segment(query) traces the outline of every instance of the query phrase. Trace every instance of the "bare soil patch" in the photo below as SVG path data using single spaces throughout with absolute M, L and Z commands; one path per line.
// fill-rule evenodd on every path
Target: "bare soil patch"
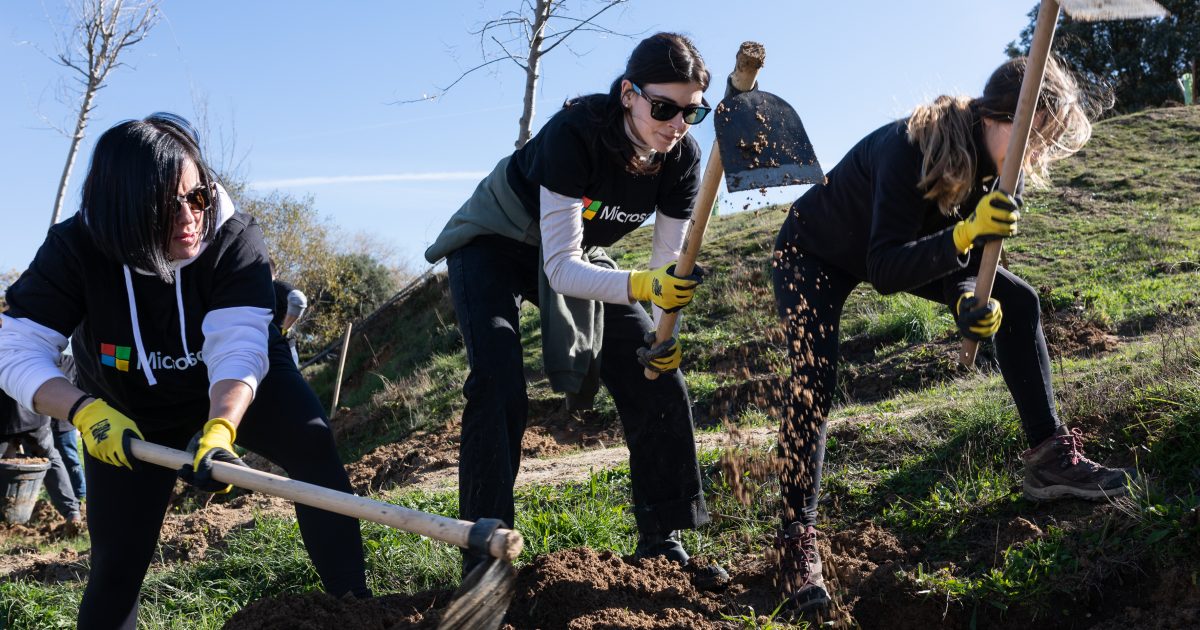
M 224 630 L 317 630 L 332 629 L 377 630 L 417 628 L 436 628 L 437 614 L 431 611 L 442 608 L 450 601 L 451 591 L 444 590 L 424 593 L 415 596 L 387 595 L 366 600 L 357 600 L 350 597 L 339 599 L 321 592 L 264 599 L 247 606 L 229 619 L 224 626 Z
M 1104 327 L 1097 323 L 1085 319 L 1075 313 L 1061 311 L 1047 315 L 1043 322 L 1044 333 L 1052 356 L 1090 356 L 1115 351 L 1120 343 L 1119 339 Z

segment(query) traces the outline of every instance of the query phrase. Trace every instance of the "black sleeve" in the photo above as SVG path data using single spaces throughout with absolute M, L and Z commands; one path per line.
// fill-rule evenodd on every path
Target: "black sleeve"
M 50 231 L 29 267 L 7 290 L 6 297 L 9 310 L 5 313 L 11 317 L 28 319 L 53 330 L 68 338 L 85 316 L 84 268 L 76 253 L 62 236 L 64 226 L 60 225 Z
M 215 264 L 212 294 L 209 299 L 209 310 L 238 307 L 259 307 L 274 313 L 274 290 L 268 262 L 268 252 L 262 232 L 256 221 L 244 215 L 249 222 L 220 254 Z
M 582 198 L 585 193 L 589 175 L 595 169 L 588 141 L 578 119 L 587 114 L 579 107 L 580 111 L 564 110 L 554 116 L 538 134 L 533 158 L 524 169 L 525 179 L 560 195 L 573 198 Z
M 963 267 L 967 259 L 958 255 L 953 241 L 952 227 L 925 236 L 920 234 L 924 214 L 927 210 L 929 202 L 923 198 L 917 186 L 920 179 L 921 156 L 903 134 L 893 134 L 878 145 L 874 159 L 873 197 L 872 217 L 867 256 L 868 281 L 882 294 L 889 294 L 922 286 Z
M 667 167 L 668 181 L 663 182 L 666 194 L 660 197 L 657 209 L 667 216 L 679 219 L 690 219 L 699 190 L 701 174 L 699 145 L 694 138 L 689 135 L 681 139 L 678 159 L 668 160 Z

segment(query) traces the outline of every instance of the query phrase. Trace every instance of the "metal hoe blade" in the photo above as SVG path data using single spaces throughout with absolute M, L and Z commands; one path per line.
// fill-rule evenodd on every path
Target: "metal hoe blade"
M 510 563 L 494 558 L 490 558 L 474 568 L 461 584 L 452 601 L 443 612 L 438 626 L 439 630 L 463 629 L 494 630 L 500 626 L 506 614 L 508 606 L 515 592 L 515 571 Z
M 1163 7 L 1153 0 L 1059 0 L 1058 4 L 1071 18 L 1081 21 L 1093 21 L 1152 18 L 1165 17 L 1168 13 Z
M 715 129 L 727 186 L 731 192 L 789 185 L 823 183 L 825 178 L 799 116 L 787 102 L 775 95 L 757 89 L 724 99 L 715 110 Z

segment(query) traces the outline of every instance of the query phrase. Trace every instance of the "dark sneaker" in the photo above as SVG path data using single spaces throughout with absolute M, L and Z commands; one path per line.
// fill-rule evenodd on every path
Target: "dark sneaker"
M 1135 477 L 1137 473 L 1126 469 L 1106 467 L 1089 459 L 1083 455 L 1081 433 L 1061 425 L 1052 436 L 1039 445 L 1019 455 L 1025 466 L 1023 487 L 1025 496 L 1033 501 L 1044 501 L 1070 497 L 1097 500 L 1122 496 L 1127 493 L 1126 481 Z
M 81 516 L 76 515 L 71 518 L 69 518 L 63 528 L 63 537 L 76 537 L 86 532 L 86 525 Z
M 662 557 L 684 566 L 685 570 L 691 575 L 693 584 L 698 590 L 717 591 L 724 589 L 730 582 L 730 577 L 724 569 L 715 564 L 702 565 L 692 560 L 680 542 L 678 530 L 664 533 L 656 532 L 640 534 L 635 552 L 635 558 Z
M 781 593 L 787 600 L 787 607 L 794 611 L 802 613 L 827 607 L 831 601 L 823 580 L 822 564 L 816 545 L 816 529 L 793 521 L 784 532 L 778 534 L 775 544 L 778 554 Z

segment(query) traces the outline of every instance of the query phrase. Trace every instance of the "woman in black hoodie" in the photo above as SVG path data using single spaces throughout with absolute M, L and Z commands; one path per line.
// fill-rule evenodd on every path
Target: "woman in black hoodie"
M 211 460 L 240 462 L 234 453 L 234 441 L 281 466 L 293 478 L 347 492 L 351 489 L 321 405 L 298 372 L 279 330 L 271 326 L 273 294 L 263 234 L 253 218 L 237 211 L 206 165 L 190 123 L 172 114 L 156 114 L 140 121 L 123 121 L 99 137 L 83 188 L 80 212 L 51 229 L 29 268 L 7 291 L 8 310 L 0 328 L 0 386 L 23 405 L 49 415 L 70 420 L 82 433 L 86 451 L 91 567 L 79 614 L 79 628 L 135 628 L 139 588 L 152 558 L 176 472 L 139 463 L 128 453 L 130 437 L 183 449 L 196 434 L 192 482 L 209 491 L 227 492 L 229 488 L 210 479 Z M 303 541 L 328 593 L 368 596 L 358 521 L 306 506 L 296 506 Z M 54 361 L 71 337 L 80 387 L 65 378 Z
M 1068 430 L 1057 417 L 1037 291 L 1006 269 L 998 269 L 992 299 L 980 305 L 973 295 L 983 242 L 1016 235 L 1020 200 L 995 189 L 1009 139 L 1026 62 L 1022 57 L 1005 63 L 991 75 L 980 98 L 944 96 L 869 134 L 854 147 L 829 174 L 827 185 L 813 187 L 794 203 L 778 235 L 772 274 L 779 313 L 784 322 L 792 368 L 780 438 L 783 527 L 777 539 L 783 593 L 800 611 L 828 604 L 816 542 L 816 516 L 828 415 L 836 382 L 839 322 L 845 300 L 859 283 L 868 282 L 883 295 L 903 291 L 948 305 L 962 335 L 977 340 L 994 337 L 999 368 L 1015 402 L 1030 449 L 1020 456 L 1025 464 L 1025 495 L 1037 501 L 1069 496 L 1100 500 L 1125 493 L 1125 471 L 1102 466 L 1083 457 L 1079 432 Z M 1050 163 L 1076 152 L 1090 138 L 1090 118 L 1101 103 L 1082 91 L 1071 74 L 1051 58 L 1021 171 L 1031 184 L 1042 184 Z

